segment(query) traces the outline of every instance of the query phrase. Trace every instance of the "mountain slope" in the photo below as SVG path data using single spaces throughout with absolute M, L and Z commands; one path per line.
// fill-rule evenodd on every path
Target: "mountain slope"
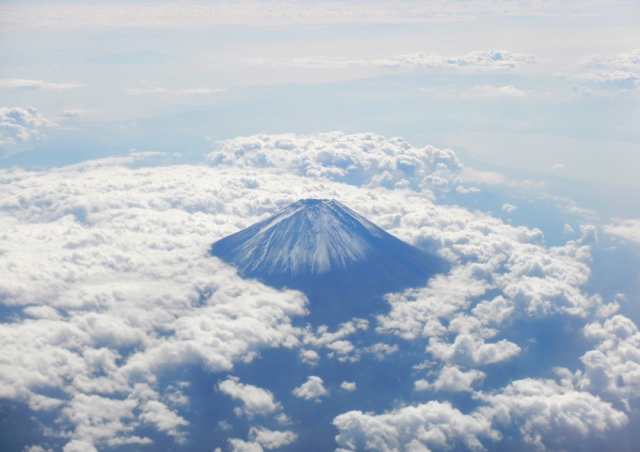
M 271 217 L 214 243 L 211 248 L 212 254 L 235 266 L 243 277 L 255 278 L 275 287 L 287 287 L 304 291 L 311 301 L 312 318 L 320 318 L 330 322 L 355 315 L 367 315 L 383 306 L 381 294 L 424 284 L 431 275 L 444 269 L 444 262 L 437 257 L 431 256 L 393 236 L 336 200 L 306 199 L 298 201 Z

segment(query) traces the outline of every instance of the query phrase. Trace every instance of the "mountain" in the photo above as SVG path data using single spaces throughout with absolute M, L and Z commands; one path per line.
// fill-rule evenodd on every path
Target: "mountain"
M 235 266 L 243 277 L 255 278 L 271 286 L 301 290 L 310 299 L 311 319 L 332 324 L 356 316 L 365 316 L 384 309 L 383 294 L 425 284 L 430 275 L 447 269 L 444 261 L 400 240 L 336 200 L 316 199 L 303 199 L 294 203 L 267 219 L 215 242 L 211 248 L 211 254 Z

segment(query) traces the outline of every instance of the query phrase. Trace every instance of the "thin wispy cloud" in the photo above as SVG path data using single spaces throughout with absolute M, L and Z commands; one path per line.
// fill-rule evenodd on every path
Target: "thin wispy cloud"
M 0 79 L 0 88 L 7 89 L 45 90 L 58 91 L 70 90 L 83 87 L 86 85 L 76 82 L 54 82 L 42 80 L 24 79 L 15 78 L 11 79 Z

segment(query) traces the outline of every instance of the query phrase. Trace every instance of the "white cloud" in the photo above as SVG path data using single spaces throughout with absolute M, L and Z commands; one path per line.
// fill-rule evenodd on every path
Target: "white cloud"
M 251 427 L 249 431 L 249 437 L 251 441 L 260 444 L 265 449 L 271 450 L 272 449 L 277 449 L 289 445 L 297 440 L 297 436 L 294 432 L 288 431 L 277 431 L 271 430 L 261 427 Z
M 0 156 L 20 151 L 20 146 L 25 144 L 40 137 L 42 130 L 56 125 L 46 118 L 36 109 L 32 107 L 23 108 L 21 107 L 0 107 Z
M 228 441 L 232 452 L 263 452 L 264 449 L 262 447 L 259 443 L 246 441 L 236 438 L 230 438 Z
M 387 138 L 373 134 L 355 134 L 349 135 L 338 132 L 313 135 L 300 135 L 290 134 L 241 137 L 225 141 L 207 157 L 213 167 L 237 167 L 259 169 L 272 169 L 314 178 L 321 177 L 351 185 L 415 190 L 446 189 L 454 176 L 463 168 L 454 152 L 429 146 L 418 148 L 399 138 Z
M 496 393 L 480 395 L 480 399 L 488 403 L 488 406 L 482 407 L 477 411 L 490 419 L 496 427 L 500 426 L 517 425 L 525 442 L 532 444 L 541 450 L 557 450 L 575 442 L 613 430 L 617 430 L 627 425 L 628 419 L 624 413 L 617 410 L 610 404 L 589 393 L 577 390 L 570 386 L 560 385 L 550 380 L 523 379 L 515 381 Z
M 431 338 L 427 349 L 433 356 L 442 361 L 468 366 L 479 366 L 492 364 L 512 358 L 520 353 L 521 349 L 518 345 L 504 339 L 494 343 L 486 343 L 471 335 L 467 334 L 458 334 L 452 344 L 445 343 L 437 338 Z
M 491 428 L 490 422 L 481 416 L 465 415 L 447 402 L 432 401 L 425 404 L 400 408 L 380 415 L 369 414 L 358 411 L 350 411 L 335 417 L 334 424 L 338 430 L 336 438 L 339 447 L 346 450 L 397 451 L 444 449 L 450 449 L 456 445 L 467 450 L 484 450 L 482 439 L 498 439 L 500 434 Z
M 629 241 L 635 244 L 640 244 L 640 219 L 617 219 L 603 227 L 604 232 L 614 237 Z
M 340 388 L 348 392 L 352 392 L 356 390 L 357 388 L 357 384 L 354 382 L 343 381 L 340 385 Z
M 306 382 L 295 388 L 292 392 L 296 397 L 302 398 L 306 400 L 310 400 L 319 401 L 319 399 L 328 395 L 328 392 L 324 385 L 322 378 L 315 376 L 309 376 Z
M 440 86 L 429 88 L 420 88 L 420 92 L 424 93 L 430 97 L 448 99 L 473 100 L 493 100 L 498 99 L 502 101 L 506 99 L 521 99 L 529 96 L 529 92 L 511 85 L 478 85 L 468 88 L 463 88 L 459 86 Z
M 223 93 L 223 89 L 206 88 L 202 87 L 198 88 L 171 88 L 159 87 L 154 87 L 131 88 L 127 90 L 127 93 L 133 95 L 149 95 L 172 96 L 205 96 Z
M 627 92 L 640 89 L 640 49 L 635 49 L 628 52 L 622 53 L 612 56 L 603 56 L 599 55 L 588 58 L 582 65 L 582 71 L 575 75 L 574 78 L 586 82 L 599 89 Z
M 582 387 L 621 401 L 629 408 L 631 402 L 640 397 L 640 333 L 637 326 L 627 317 L 620 315 L 616 315 L 601 322 L 596 322 L 586 325 L 584 329 L 585 336 L 596 343 L 596 348 L 584 354 L 581 359 L 585 367 L 584 374 L 578 374 Z
M 317 365 L 320 359 L 320 355 L 314 350 L 302 349 L 299 354 L 302 361 L 312 366 L 313 366 Z
M 431 71 L 509 71 L 535 62 L 535 56 L 503 50 L 491 50 L 479 50 L 460 55 L 446 56 L 431 53 L 421 52 L 384 57 L 370 58 L 333 57 L 325 56 L 308 56 L 279 61 L 266 61 L 261 59 L 253 60 L 255 64 L 266 64 L 283 65 L 309 69 L 338 69 L 354 67 L 363 67 L 375 70 L 383 70 L 406 71 L 410 70 Z M 468 96 L 511 96 L 522 97 L 526 93 L 510 85 L 500 86 L 487 85 L 477 87 L 467 92 Z
M 158 372 L 196 364 L 211 372 L 230 372 L 236 362 L 252 360 L 264 347 L 287 347 L 351 357 L 359 354 L 355 334 L 375 331 L 429 344 L 430 352 L 425 358 L 472 375 L 472 368 L 514 356 L 521 347 L 498 336 L 510 321 L 563 315 L 584 318 L 602 311 L 602 302 L 581 290 L 589 277 L 589 234 L 558 247 L 545 247 L 540 230 L 513 226 L 487 215 L 432 202 L 431 190 L 455 185 L 460 166 L 454 154 L 432 148 L 415 148 L 401 140 L 367 135 L 322 134 L 317 136 L 280 135 L 241 138 L 224 143 L 213 155 L 212 166 L 187 165 L 144 167 L 144 153 L 42 171 L 0 169 L 0 273 L 13 275 L 0 280 L 0 303 L 25 314 L 0 325 L 0 397 L 27 402 L 35 410 L 51 410 L 69 431 L 68 450 L 149 442 L 139 431 L 146 426 L 172 434 L 178 441 L 185 430 L 183 405 L 171 402 L 175 389 L 157 387 Z M 305 299 L 300 293 L 278 291 L 238 277 L 234 270 L 207 254 L 212 241 L 262 219 L 290 202 L 303 197 L 337 197 L 392 233 L 448 259 L 453 270 L 432 279 L 427 286 L 388 296 L 391 311 L 372 325 L 358 318 L 333 330 L 293 328 L 290 318 L 304 314 Z M 466 447 L 497 434 L 477 413 L 466 414 L 438 403 L 427 408 L 406 407 L 422 420 L 394 430 L 395 420 L 382 417 L 381 431 L 392 425 L 391 437 L 374 441 L 435 447 L 451 438 Z M 355 419 L 353 428 L 342 422 L 340 447 L 367 442 L 357 424 L 377 423 L 380 415 L 362 414 L 343 419 Z M 321 378 L 313 377 L 296 389 L 302 397 L 316 398 L 327 393 Z M 284 415 L 276 399 L 266 396 L 267 403 L 240 407 L 262 407 L 276 418 Z M 588 373 L 579 391 L 597 387 L 594 373 Z M 460 420 L 473 426 L 462 432 L 446 423 Z M 237 444 L 263 448 L 258 442 L 238 440 Z M 374 176 L 380 171 L 388 173 L 382 181 Z M 244 388 L 236 379 L 227 385 Z M 374 428 L 373 437 L 384 436 Z
M 523 90 L 512 85 L 482 85 L 472 88 L 469 94 L 476 97 L 500 97 L 498 98 L 507 97 L 521 98 L 527 96 L 527 92 Z
M 258 415 L 268 415 L 280 411 L 282 408 L 281 404 L 275 400 L 274 395 L 269 391 L 252 385 L 240 383 L 237 378 L 233 377 L 220 382 L 217 389 L 242 403 L 242 408 L 237 409 L 236 413 L 250 417 Z
M 82 87 L 85 85 L 75 82 L 65 82 L 61 83 L 42 80 L 22 79 L 17 79 L 0 79 L 0 88 L 11 89 L 21 89 L 44 90 L 61 91 Z
M 511 213 L 517 210 L 517 206 L 514 205 L 509 203 L 504 203 L 500 209 L 506 213 Z
M 451 366 L 447 365 L 442 368 L 435 381 L 432 384 L 425 380 L 417 380 L 414 384 L 414 388 L 419 391 L 426 390 L 457 392 L 469 392 L 473 391 L 473 385 L 478 382 L 483 380 L 486 375 L 485 373 L 474 369 L 465 371 L 455 366 Z

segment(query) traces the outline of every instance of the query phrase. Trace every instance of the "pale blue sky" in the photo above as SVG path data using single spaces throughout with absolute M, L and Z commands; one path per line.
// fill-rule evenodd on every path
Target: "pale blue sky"
M 0 165 L 62 163 L 137 149 L 159 149 L 199 157 L 217 140 L 259 132 L 369 131 L 408 138 L 411 142 L 452 148 L 474 165 L 562 183 L 582 183 L 619 198 L 621 193 L 640 191 L 636 170 L 640 167 L 639 87 L 640 9 L 637 2 L 480 2 L 406 2 L 395 8 L 383 2 L 334 2 L 321 4 L 269 2 L 237 3 L 215 2 L 3 2 L 0 38 L 0 91 L 3 107 L 34 107 L 53 124 L 39 131 L 37 139 L 24 140 L 19 146 L 4 145 Z M 459 65 L 445 63 L 449 59 L 498 49 L 531 59 L 511 65 Z M 401 56 L 422 53 L 431 63 L 409 64 Z

